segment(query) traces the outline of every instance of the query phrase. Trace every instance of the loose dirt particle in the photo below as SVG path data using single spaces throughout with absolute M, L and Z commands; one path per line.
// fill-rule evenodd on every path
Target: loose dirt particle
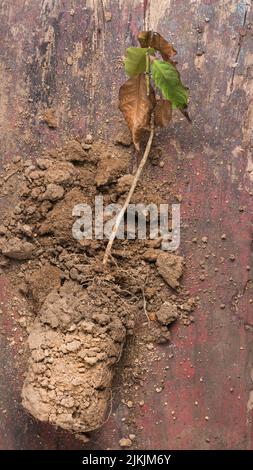
M 52 108 L 47 108 L 44 112 L 43 120 L 45 121 L 48 126 L 48 127 L 53 129 L 57 127 L 57 122 L 55 114 L 55 110 Z
M 112 17 L 112 13 L 110 11 L 106 11 L 104 14 L 105 18 L 106 23 L 107 22 L 111 21 Z
M 122 447 L 131 447 L 132 443 L 131 439 L 127 438 L 123 438 L 119 440 L 119 445 Z

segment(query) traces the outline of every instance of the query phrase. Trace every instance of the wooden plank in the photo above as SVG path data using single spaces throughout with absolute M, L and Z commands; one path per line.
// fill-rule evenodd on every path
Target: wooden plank
M 162 358 L 149 376 L 139 397 L 145 396 L 145 407 L 136 410 L 137 432 L 136 448 L 193 449 L 253 449 L 252 402 L 248 399 L 253 388 L 252 251 L 252 191 L 253 165 L 252 161 L 253 35 L 252 3 L 246 0 L 160 1 L 158 9 L 155 0 L 97 1 L 73 1 L 71 9 L 68 1 L 50 0 L 21 2 L 2 0 L 0 8 L 1 75 L 0 104 L 1 158 L 3 163 L 9 161 L 16 155 L 39 155 L 41 150 L 60 143 L 69 135 L 84 135 L 88 132 L 110 139 L 114 134 L 118 122 L 117 97 L 119 85 L 124 79 L 121 58 L 127 46 L 136 43 L 136 34 L 144 25 L 160 32 L 175 43 L 183 78 L 191 90 L 190 110 L 194 124 L 190 126 L 177 115 L 169 130 L 160 132 L 160 140 L 163 151 L 164 168 L 152 168 L 153 177 L 164 181 L 172 174 L 174 190 L 183 197 L 181 208 L 182 222 L 182 238 L 180 250 L 189 260 L 184 282 L 192 294 L 200 297 L 194 325 L 187 327 L 178 325 L 174 328 L 172 347 L 156 347 Z M 20 389 L 24 365 L 18 359 L 18 343 L 14 350 L 6 337 L 21 336 L 21 331 L 14 332 L 15 324 L 7 305 L 14 294 L 2 275 L 1 286 L 2 308 L 1 363 L 1 448 L 43 448 L 84 448 L 83 444 L 67 434 L 36 422 L 25 414 L 20 405 Z M 94 434 L 87 448 L 118 448 L 118 441 L 128 429 L 122 420 L 122 408 L 116 399 L 112 416 L 102 429 Z M 44 108 L 50 105 L 56 109 L 59 127 L 52 132 L 40 119 Z M 154 385 L 165 378 L 163 394 L 154 394 Z M 111 21 L 105 21 L 105 12 L 112 12 Z M 208 237 L 208 243 L 202 243 L 202 237 Z M 14 362 L 16 377 L 11 373 Z M 220 238 L 226 233 L 226 241 Z

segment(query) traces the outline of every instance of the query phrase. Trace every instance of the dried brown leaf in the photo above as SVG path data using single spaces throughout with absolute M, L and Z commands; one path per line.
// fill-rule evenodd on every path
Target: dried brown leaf
M 163 60 L 168 61 L 170 62 L 170 58 L 175 56 L 177 53 L 172 44 L 171 44 L 160 35 L 159 33 L 151 31 L 143 31 L 139 33 L 138 37 L 141 47 L 151 47 L 159 51 L 163 59 Z
M 150 37 L 150 36 L 152 32 L 150 31 L 141 31 L 138 35 L 138 40 L 142 48 L 146 48 L 149 47 Z
M 154 112 L 155 118 L 155 125 L 161 127 L 166 127 L 169 123 L 172 117 L 172 106 L 170 101 L 164 99 L 160 99 L 157 103 L 155 109 L 155 114 Z
M 154 90 L 150 86 L 150 95 L 147 96 L 146 80 L 144 74 L 140 74 L 129 79 L 120 87 L 119 94 L 119 108 L 122 112 L 129 128 L 132 134 L 132 139 L 136 149 L 138 152 L 140 149 L 140 143 L 141 135 L 143 130 L 149 130 L 151 115 L 155 105 L 155 95 Z

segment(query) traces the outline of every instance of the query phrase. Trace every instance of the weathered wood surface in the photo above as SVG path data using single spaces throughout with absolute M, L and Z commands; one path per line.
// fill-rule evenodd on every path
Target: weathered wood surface
M 140 430 L 135 446 L 139 448 L 190 449 L 253 449 L 252 411 L 253 405 L 253 349 L 252 199 L 253 163 L 252 157 L 253 95 L 253 9 L 250 0 L 159 0 L 66 1 L 62 0 L 0 0 L 1 81 L 0 86 L 0 112 L 1 160 L 4 164 L 17 155 L 38 155 L 42 149 L 62 141 L 66 135 L 85 135 L 87 131 L 109 138 L 114 133 L 119 116 L 117 109 L 117 93 L 124 76 L 120 61 L 125 47 L 136 42 L 136 34 L 144 25 L 160 32 L 175 43 L 183 78 L 191 91 L 190 112 L 194 121 L 192 127 L 177 117 L 169 130 L 161 132 L 161 144 L 166 150 L 165 167 L 153 170 L 154 176 L 165 182 L 168 174 L 173 174 L 173 186 L 182 197 L 182 238 L 180 251 L 190 259 L 184 281 L 192 294 L 200 297 L 200 305 L 195 315 L 195 322 L 191 327 L 176 326 L 173 331 L 173 346 L 164 350 L 165 356 L 158 370 L 154 370 L 146 386 L 145 407 L 136 413 Z M 11 449 L 42 449 L 85 448 L 84 444 L 69 435 L 38 423 L 26 415 L 20 404 L 20 389 L 22 381 L 22 365 L 9 340 L 13 333 L 15 312 L 8 311 L 8 296 L 13 295 L 3 275 L 1 281 L 1 306 L 0 365 L 1 369 L 0 402 L 0 447 Z M 86 448 L 118 448 L 118 441 L 124 434 L 121 410 L 115 402 L 114 414 L 101 430 L 95 433 Z M 40 119 L 43 109 L 51 104 L 56 109 L 60 127 L 51 131 Z M 154 393 L 154 384 L 168 363 L 170 367 L 163 395 Z M 108 22 L 106 12 L 111 12 L 112 18 Z M 72 57 L 72 65 L 67 64 L 67 57 Z M 207 245 L 200 240 L 208 236 Z M 235 255 L 235 262 L 229 259 L 230 255 Z M 226 242 L 220 239 L 225 232 Z M 18 339 L 21 331 L 17 330 L 15 334 Z M 175 357 L 169 359 L 172 349 Z

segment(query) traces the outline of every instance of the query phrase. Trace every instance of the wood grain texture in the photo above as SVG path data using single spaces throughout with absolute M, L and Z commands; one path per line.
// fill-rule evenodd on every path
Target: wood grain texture
M 2 1 L 0 7 L 1 76 L 0 99 L 1 162 L 8 162 L 16 155 L 39 155 L 41 150 L 62 142 L 67 135 L 85 135 L 88 131 L 108 139 L 116 133 L 119 117 L 117 95 L 124 78 L 121 58 L 127 46 L 136 44 L 136 33 L 145 26 L 157 30 L 176 46 L 182 79 L 191 89 L 190 113 L 193 119 L 192 127 L 176 113 L 169 129 L 160 131 L 160 140 L 164 153 L 165 168 L 152 168 L 153 177 L 165 182 L 173 174 L 173 189 L 183 197 L 181 208 L 182 227 L 180 252 L 188 258 L 188 268 L 183 279 L 191 294 L 199 297 L 199 307 L 195 314 L 195 323 L 188 327 L 176 325 L 173 330 L 173 338 L 171 347 L 157 347 L 163 357 L 158 366 L 153 369 L 145 385 L 145 407 L 136 410 L 138 437 L 135 447 L 149 449 L 253 449 L 252 402 L 253 378 L 253 326 L 252 201 L 253 162 L 252 158 L 253 96 L 253 3 L 247 0 L 178 0 L 162 1 L 146 0 L 71 1 L 57 0 Z M 1 312 L 0 358 L 1 362 L 0 447 L 11 449 L 41 449 L 86 448 L 83 444 L 67 434 L 36 422 L 25 414 L 20 404 L 20 390 L 24 365 L 20 363 L 18 352 L 20 331 L 15 332 L 17 343 L 14 349 L 8 340 L 13 334 L 14 319 L 18 312 L 8 309 L 9 301 L 15 294 L 2 275 L 1 282 Z M 113 415 L 101 430 L 93 434 L 87 448 L 118 448 L 118 441 L 125 433 L 120 404 L 115 400 Z M 42 111 L 50 105 L 56 109 L 59 128 L 50 131 L 41 118 Z M 169 365 L 163 395 L 154 393 L 154 386 L 164 375 L 164 368 Z M 111 21 L 104 20 L 107 11 L 112 13 Z M 1 207 L 12 204 L 1 200 Z M 208 237 L 208 243 L 202 243 L 202 237 Z M 225 232 L 226 242 L 220 239 Z M 232 253 L 236 261 L 229 260 Z

